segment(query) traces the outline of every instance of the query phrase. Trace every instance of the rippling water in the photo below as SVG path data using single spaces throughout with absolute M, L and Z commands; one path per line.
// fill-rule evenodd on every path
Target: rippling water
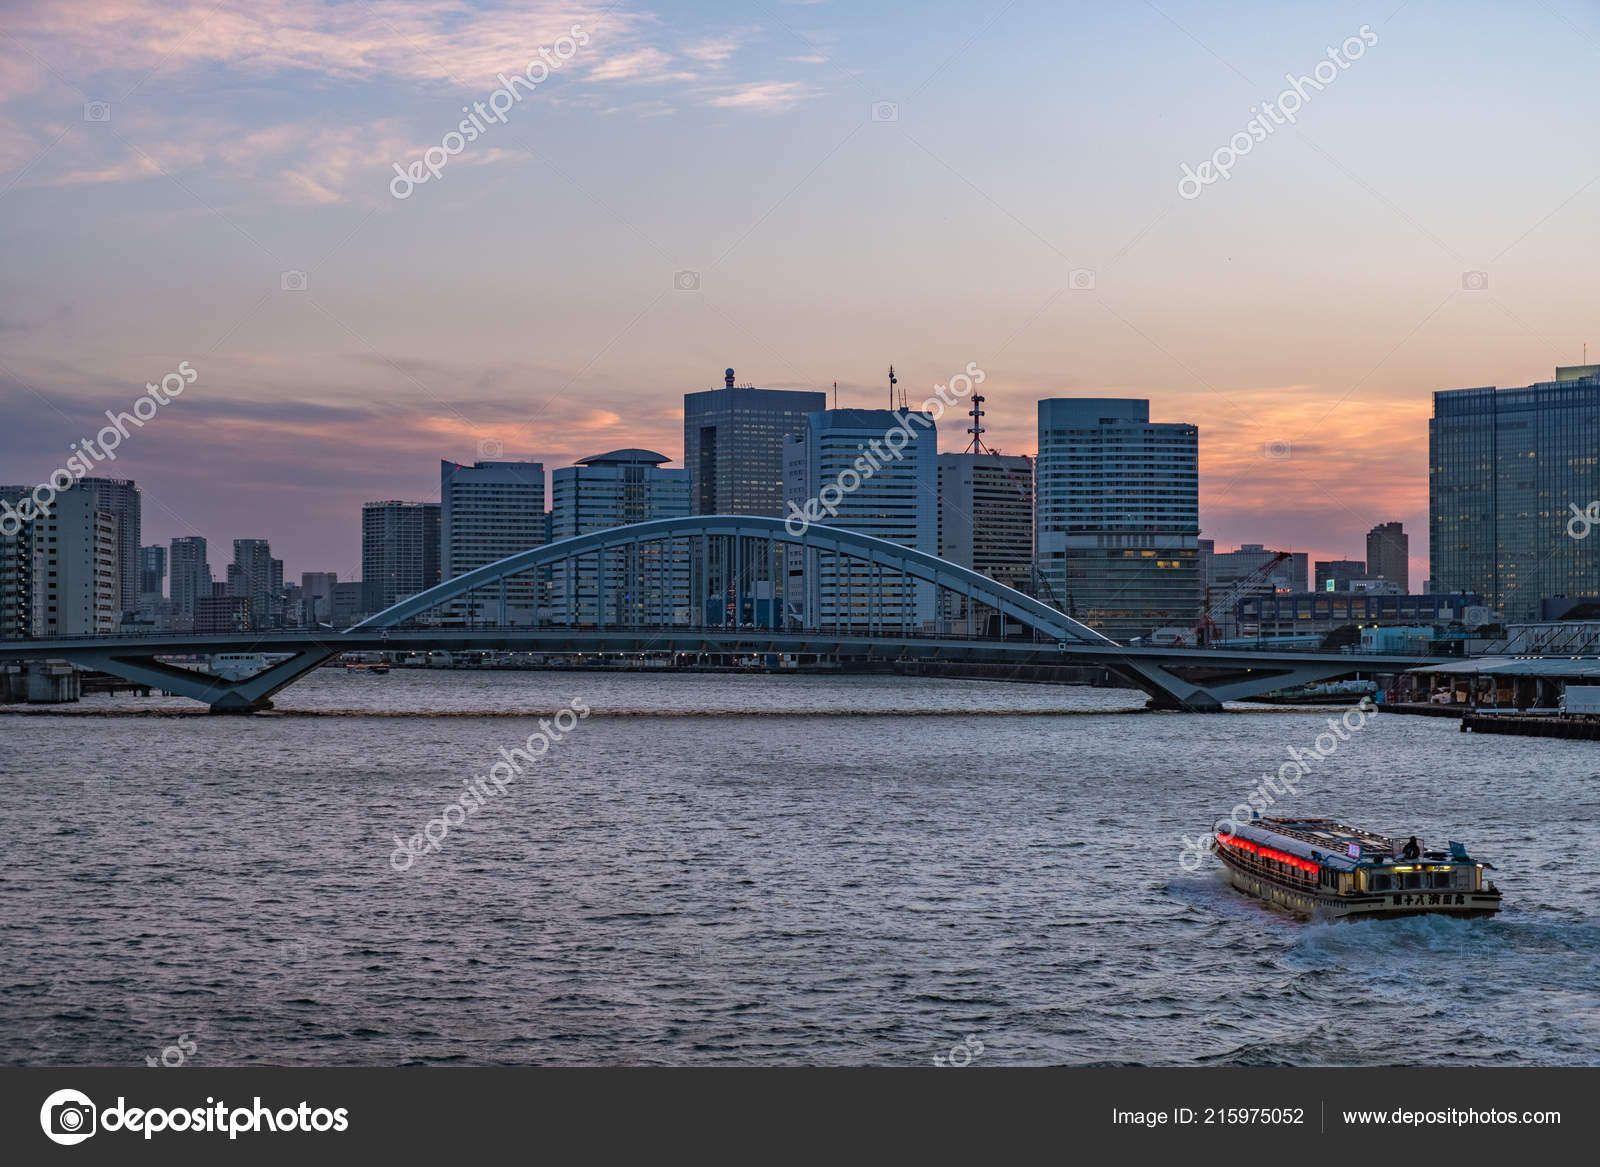
M 0 880 L 0 1063 L 201 1064 L 925 1064 L 970 1035 L 984 1046 L 972 1064 L 1376 1064 L 1381 1063 L 1592 1064 L 1600 1060 L 1598 743 L 1461 735 L 1451 720 L 1382 715 L 1337 747 L 1284 806 L 1435 840 L 1463 839 L 1497 864 L 1507 906 L 1498 919 L 1309 924 L 1276 914 L 1226 888 L 1214 865 L 1194 874 L 1179 867 L 1180 835 L 1200 833 L 1296 747 L 1310 749 L 1331 711 L 1255 710 L 1219 716 L 1135 713 L 1143 696 L 1122 691 L 957 681 L 714 675 L 402 672 L 360 678 L 325 669 L 279 696 L 281 715 L 210 718 L 180 700 L 98 697 L 61 711 L 0 713 L 0 803 L 11 846 Z M 545 756 L 401 874 L 392 853 L 501 756 L 574 698 L 592 711 Z

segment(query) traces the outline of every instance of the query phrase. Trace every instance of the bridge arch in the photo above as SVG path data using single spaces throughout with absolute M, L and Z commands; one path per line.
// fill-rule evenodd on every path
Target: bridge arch
M 855 531 L 811 523 L 796 534 L 788 521 L 770 517 L 714 515 L 652 520 L 562 539 L 490 563 L 403 600 L 351 627 L 349 634 L 388 628 L 471 592 L 527 572 L 646 543 L 713 538 L 758 540 L 847 557 L 956 593 L 983 604 L 1057 641 L 1116 648 L 1118 643 L 1036 599 L 984 575 L 925 552 Z

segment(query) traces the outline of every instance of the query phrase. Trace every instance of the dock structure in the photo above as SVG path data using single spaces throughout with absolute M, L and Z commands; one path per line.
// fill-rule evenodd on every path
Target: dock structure
M 1460 724 L 1461 732 L 1485 733 L 1584 740 L 1600 740 L 1600 718 L 1565 717 L 1548 715 L 1526 716 L 1511 714 L 1491 714 L 1473 713 L 1464 717 Z

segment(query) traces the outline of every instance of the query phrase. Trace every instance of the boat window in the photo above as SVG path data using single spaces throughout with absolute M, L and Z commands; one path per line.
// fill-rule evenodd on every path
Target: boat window
M 1408 890 L 1419 889 L 1422 887 L 1422 875 L 1419 873 L 1410 873 L 1403 876 L 1403 887 Z
M 1454 883 L 1453 873 L 1448 871 L 1443 872 L 1437 872 L 1432 875 L 1432 881 L 1431 886 L 1436 889 L 1453 887 Z
M 1382 891 L 1390 889 L 1392 885 L 1392 880 L 1390 875 L 1386 874 L 1374 874 L 1372 878 L 1372 885 L 1374 890 Z

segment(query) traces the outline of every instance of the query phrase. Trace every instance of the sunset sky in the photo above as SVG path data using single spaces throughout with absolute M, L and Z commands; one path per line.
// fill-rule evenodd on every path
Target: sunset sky
M 36 484 L 144 389 L 187 360 L 199 378 L 100 469 L 140 482 L 147 543 L 202 533 L 220 567 L 233 537 L 268 537 L 292 580 L 308 569 L 359 575 L 359 505 L 378 498 L 437 499 L 439 458 L 472 461 L 483 441 L 556 467 L 610 448 L 641 445 L 680 458 L 682 394 L 719 385 L 726 366 L 761 387 L 838 389 L 841 405 L 879 406 L 890 362 L 914 401 L 972 360 L 985 370 L 992 445 L 1031 454 L 1040 396 L 1147 396 L 1153 418 L 1200 426 L 1202 534 L 1228 549 L 1248 540 L 1323 557 L 1362 557 L 1368 527 L 1400 518 L 1411 535 L 1413 589 L 1426 578 L 1427 422 L 1433 390 L 1543 380 L 1594 342 L 1600 165 L 1591 81 L 1600 60 L 1600 3 L 1154 3 L 514 3 L 280 0 L 6 1 L 0 19 L 0 483 Z M 395 164 L 409 165 L 576 24 L 588 41 L 403 201 L 390 194 Z M 1177 186 L 1272 101 L 1365 26 L 1376 41 L 1192 200 Z M 963 448 L 962 422 L 951 419 L 940 446 Z

